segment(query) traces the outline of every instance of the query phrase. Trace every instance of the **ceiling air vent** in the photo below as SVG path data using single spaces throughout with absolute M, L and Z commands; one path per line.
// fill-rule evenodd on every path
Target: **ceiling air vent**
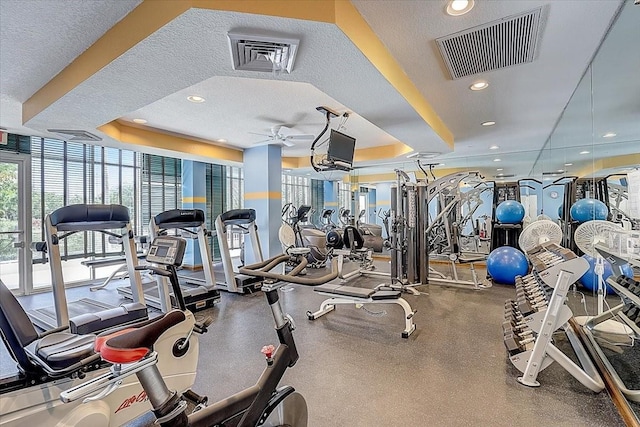
M 83 130 L 63 129 L 47 129 L 49 132 L 58 134 L 63 140 L 68 141 L 101 141 L 102 138 L 89 132 Z
M 447 36 L 436 39 L 437 44 L 446 65 L 453 79 L 458 79 L 463 77 L 533 61 L 539 35 L 541 7 L 534 10 L 505 18 Z
M 229 40 L 233 65 L 233 70 L 242 70 L 266 72 L 280 72 L 285 71 L 289 74 L 292 70 L 296 54 L 299 44 L 299 40 L 276 37 L 270 37 L 233 33 L 228 33 Z

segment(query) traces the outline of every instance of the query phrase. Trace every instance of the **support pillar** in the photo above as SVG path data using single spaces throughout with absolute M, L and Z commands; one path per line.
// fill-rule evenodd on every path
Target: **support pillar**
M 200 162 L 188 160 L 182 160 L 182 209 L 201 209 L 206 213 L 206 164 Z M 188 239 L 183 262 L 183 267 L 191 269 L 202 269 L 203 262 L 197 242 L 193 239 Z
M 245 208 L 252 208 L 256 210 L 256 223 L 264 257 L 269 258 L 282 253 L 282 247 L 278 238 L 278 232 L 281 225 L 282 193 L 282 168 L 281 147 L 276 145 L 266 145 L 244 150 L 244 188 Z M 246 263 L 254 261 L 247 258 Z M 248 257 L 250 251 L 246 251 Z

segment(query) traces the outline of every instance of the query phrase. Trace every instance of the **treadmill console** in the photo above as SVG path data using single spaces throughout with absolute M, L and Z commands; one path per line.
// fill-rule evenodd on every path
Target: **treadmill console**
M 182 263 L 185 251 L 186 243 L 184 239 L 171 236 L 159 236 L 154 239 L 147 253 L 146 260 L 151 263 L 166 265 L 180 266 Z

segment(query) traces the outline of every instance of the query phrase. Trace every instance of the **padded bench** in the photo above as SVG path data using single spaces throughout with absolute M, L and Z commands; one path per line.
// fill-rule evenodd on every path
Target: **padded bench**
M 307 316 L 309 320 L 315 320 L 334 310 L 337 304 L 353 304 L 355 305 L 383 303 L 387 304 L 392 303 L 400 305 L 403 309 L 405 314 L 405 328 L 402 333 L 402 338 L 408 338 L 416 327 L 413 321 L 413 317 L 415 313 L 411 308 L 407 301 L 401 298 L 401 291 L 397 290 L 380 290 L 341 285 L 342 284 L 326 284 L 320 286 L 314 287 L 314 291 L 330 297 L 321 304 L 319 310 L 315 312 L 307 311 Z
M 401 292 L 396 290 L 380 290 L 376 291 L 375 289 L 363 288 L 341 285 L 325 284 L 314 288 L 314 291 L 327 294 L 337 295 L 350 297 L 367 299 L 368 298 L 375 300 L 395 299 L 400 298 Z

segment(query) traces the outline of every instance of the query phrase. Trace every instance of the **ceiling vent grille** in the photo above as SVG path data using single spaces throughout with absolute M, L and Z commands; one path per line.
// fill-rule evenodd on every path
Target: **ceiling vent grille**
M 68 141 L 100 141 L 103 139 L 96 135 L 89 132 L 83 130 L 61 129 L 47 129 L 49 132 L 58 134 L 63 140 Z
M 446 65 L 453 79 L 457 79 L 468 76 L 534 61 L 536 47 L 539 36 L 541 7 L 531 11 L 505 18 L 447 36 L 436 39 L 437 44 Z
M 228 33 L 230 45 L 233 67 L 234 70 L 242 70 L 266 72 L 283 72 L 291 73 L 299 44 L 299 40 L 274 37 L 267 37 L 252 35 L 233 33 Z

